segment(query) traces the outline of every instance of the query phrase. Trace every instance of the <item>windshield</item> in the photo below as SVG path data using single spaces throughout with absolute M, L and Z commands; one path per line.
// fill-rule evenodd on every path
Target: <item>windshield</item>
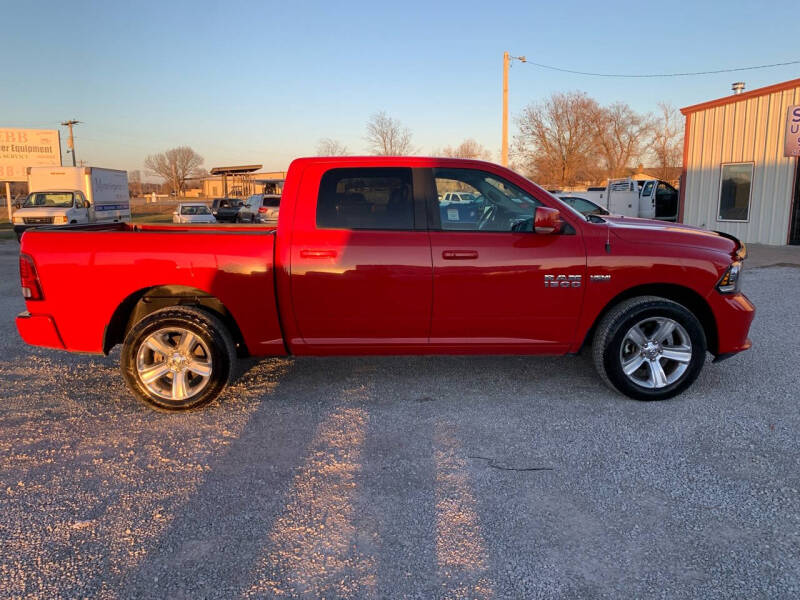
M 205 215 L 210 214 L 209 209 L 205 206 L 183 206 L 181 210 L 181 214 L 186 215 Z
M 74 194 L 70 192 L 37 192 L 29 195 L 24 202 L 23 207 L 58 207 L 63 208 L 73 206 Z
M 583 198 L 568 196 L 560 196 L 561 200 L 578 211 L 585 215 L 593 214 L 598 215 L 605 215 L 610 214 L 606 210 L 592 202 Z

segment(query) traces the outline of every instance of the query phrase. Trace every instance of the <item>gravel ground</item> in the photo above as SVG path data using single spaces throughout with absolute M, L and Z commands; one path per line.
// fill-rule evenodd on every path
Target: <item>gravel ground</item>
M 587 358 L 365 358 L 269 360 L 254 364 L 239 383 L 208 409 L 190 414 L 160 414 L 141 406 L 126 392 L 117 368 L 118 351 L 109 358 L 77 356 L 25 347 L 17 336 L 11 317 L 23 308 L 17 281 L 15 243 L 0 243 L 0 552 L 0 595 L 7 597 L 196 598 L 268 597 L 553 598 L 795 598 L 800 596 L 800 441 L 798 351 L 800 270 L 783 267 L 747 271 L 744 288 L 758 306 L 751 351 L 705 369 L 692 390 L 672 401 L 647 404 L 629 400 L 604 389 Z

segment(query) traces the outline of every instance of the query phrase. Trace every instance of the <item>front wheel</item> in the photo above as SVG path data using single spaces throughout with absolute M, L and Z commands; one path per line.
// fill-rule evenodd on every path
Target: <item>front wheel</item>
M 703 328 L 694 314 L 681 304 L 657 296 L 643 296 L 627 300 L 612 309 L 602 320 L 596 330 L 593 346 L 593 356 L 596 369 L 610 387 L 630 397 L 640 400 L 662 400 L 678 395 L 692 384 L 703 368 L 707 345 Z
M 212 314 L 194 307 L 176 306 L 155 311 L 135 324 L 126 336 L 121 353 L 121 370 L 127 386 L 141 400 L 158 409 L 175 411 L 196 408 L 213 400 L 222 392 L 231 379 L 236 356 L 234 344 L 224 324 Z

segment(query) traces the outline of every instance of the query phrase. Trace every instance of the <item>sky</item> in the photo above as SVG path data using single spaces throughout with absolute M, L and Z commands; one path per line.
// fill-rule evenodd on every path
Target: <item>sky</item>
M 540 63 L 584 71 L 627 73 L 659 73 L 724 69 L 800 59 L 796 43 L 797 1 L 723 1 L 623 2 L 586 0 L 479 2 L 406 2 L 200 1 L 48 1 L 0 0 L 0 12 L 4 18 L 0 126 L 52 129 L 68 118 L 83 121 L 75 129 L 77 157 L 94 166 L 141 170 L 146 155 L 188 144 L 205 158 L 204 167 L 261 163 L 265 170 L 285 170 L 292 158 L 313 154 L 320 138 L 336 138 L 354 152 L 366 153 L 365 124 L 372 114 L 383 110 L 412 130 L 414 144 L 423 155 L 472 137 L 499 157 L 501 135 L 502 57 L 504 51 Z M 660 100 L 680 107 L 728 95 L 732 81 L 745 80 L 748 90 L 799 77 L 800 65 L 737 73 L 658 79 L 611 79 L 567 74 L 515 62 L 510 71 L 510 108 L 512 119 L 528 104 L 541 102 L 554 92 L 582 90 L 603 104 L 622 101 L 643 113 L 655 111 Z

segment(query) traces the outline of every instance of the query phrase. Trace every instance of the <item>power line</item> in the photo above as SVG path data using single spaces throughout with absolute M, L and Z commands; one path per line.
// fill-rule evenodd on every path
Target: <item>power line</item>
M 603 73 L 583 71 L 563 68 L 534 62 L 529 60 L 522 60 L 523 63 L 542 68 L 567 73 L 588 76 L 614 78 L 650 78 L 671 77 L 694 76 L 725 73 L 737 72 L 761 69 L 800 64 L 800 60 L 743 67 L 692 72 L 640 74 Z

